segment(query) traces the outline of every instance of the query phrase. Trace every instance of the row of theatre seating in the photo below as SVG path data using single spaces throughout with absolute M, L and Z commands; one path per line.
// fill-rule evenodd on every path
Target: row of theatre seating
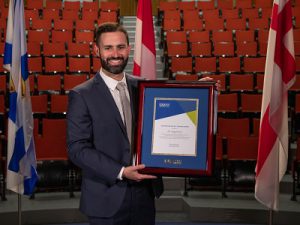
M 225 36 L 221 36 L 219 41 L 234 42 L 234 54 L 215 54 L 214 38 L 217 31 L 211 29 L 202 31 L 186 30 L 182 27 L 184 18 L 184 12 L 191 9 L 182 8 L 193 4 L 184 2 L 166 3 L 161 2 L 160 6 L 175 4 L 175 11 L 180 11 L 180 30 L 164 30 L 164 12 L 170 8 L 164 9 L 160 8 L 158 13 L 162 26 L 162 45 L 165 49 L 166 74 L 172 74 L 169 79 L 188 80 L 197 80 L 200 75 L 207 75 L 222 81 L 222 90 L 219 96 L 218 131 L 216 138 L 216 162 L 213 177 L 186 178 L 186 191 L 197 189 L 202 190 L 206 187 L 210 190 L 220 190 L 225 197 L 227 191 L 246 190 L 253 191 L 254 183 L 254 169 L 256 161 L 261 97 L 265 59 L 265 54 L 260 51 L 255 55 L 248 57 L 252 54 L 246 51 L 241 57 L 237 51 L 238 30 L 226 30 L 227 34 L 231 34 L 230 41 L 225 40 Z M 29 48 L 32 54 L 29 59 L 30 75 L 34 120 L 34 134 L 36 141 L 36 149 L 38 162 L 38 170 L 41 177 L 37 187 L 37 192 L 52 189 L 68 190 L 73 197 L 73 190 L 78 189 L 80 181 L 80 171 L 67 160 L 65 137 L 65 114 L 67 106 L 67 93 L 73 86 L 91 78 L 93 73 L 102 65 L 94 68 L 95 62 L 100 60 L 94 57 L 91 50 L 90 42 L 84 43 L 89 45 L 89 53 L 72 54 L 74 40 L 63 41 L 58 49 L 63 49 L 63 53 L 49 53 L 47 49 L 56 48 L 51 36 L 47 41 L 36 40 L 38 47 L 32 47 L 30 43 L 34 36 L 28 35 Z M 224 12 L 237 9 L 240 18 L 248 8 L 258 12 L 258 19 L 263 19 L 264 12 L 271 11 L 264 8 L 271 8 L 270 1 L 256 1 L 255 7 L 249 5 L 247 0 L 237 1 L 235 6 L 227 3 L 232 1 L 217 1 L 217 7 L 218 17 L 224 22 Z M 298 143 L 298 154 L 300 150 L 300 128 L 297 124 L 300 120 L 300 79 L 297 79 L 297 83 L 290 94 L 290 110 L 292 130 L 291 141 Z M 187 54 L 182 57 L 178 54 L 170 55 L 170 50 L 166 38 L 176 32 L 181 32 L 185 35 L 187 42 Z M 211 46 L 211 54 L 191 54 L 191 43 L 190 39 L 194 32 L 203 32 L 208 38 L 208 42 Z M 215 11 L 216 6 L 210 2 L 198 2 L 192 2 L 197 6 L 199 19 L 205 21 L 205 10 Z M 295 162 L 300 162 L 300 157 L 297 153 L 297 158 L 291 166 L 294 180 L 294 190 L 293 194 L 294 200 L 299 182 L 300 166 Z M 7 81 L 5 77 L 4 85 L 0 85 L 1 90 L 0 107 L 3 101 L 3 120 L 6 121 L 7 105 Z M 89 60 L 90 69 L 70 69 L 71 59 L 80 59 Z M 244 36 L 252 39 L 245 42 L 256 42 L 260 49 L 259 39 L 261 29 L 249 33 Z M 60 61 L 63 65 L 62 70 L 48 69 L 52 58 L 57 69 Z M 45 29 L 48 34 L 55 30 L 55 18 L 53 18 L 51 29 Z M 246 19 L 249 26 L 241 30 L 250 31 L 250 20 Z M 299 55 L 297 61 L 297 77 L 299 77 Z M 1 72 L 0 81 L 6 76 L 5 71 Z M 33 63 L 36 59 L 37 69 L 33 69 Z M 267 7 L 258 6 L 258 3 L 263 4 L 268 3 Z M 41 7 L 39 14 L 42 20 L 43 11 Z M 183 70 L 181 66 L 189 66 L 187 71 Z M 177 69 L 174 62 L 178 60 L 179 64 Z M 34 53 L 33 49 L 39 49 L 39 53 Z M 34 25 L 34 19 L 31 19 L 30 25 Z M 29 26 L 28 34 L 34 28 Z M 248 5 L 247 7 L 242 7 L 242 3 Z M 74 26 L 71 30 L 74 36 Z M 2 147 L 5 146 L 5 139 Z M 197 43 L 203 41 L 193 41 Z
M 185 193 L 187 194 L 189 190 L 196 190 L 213 189 L 222 191 L 222 196 L 226 197 L 226 191 L 235 190 L 242 190 L 253 191 L 255 180 L 255 167 L 257 155 L 259 122 L 261 102 L 268 37 L 272 7 L 272 1 L 218 1 L 204 2 L 162 2 L 158 8 L 159 24 L 161 24 L 161 46 L 164 50 L 165 71 L 170 79 L 185 80 L 196 80 L 203 76 L 210 76 L 221 81 L 223 85 L 218 101 L 218 131 L 216 139 L 216 161 L 214 175 L 210 177 L 192 178 L 186 178 Z M 300 122 L 300 46 L 300 6 L 299 1 L 293 1 L 292 11 L 293 15 L 294 37 L 296 64 L 296 82 L 289 93 L 289 109 L 291 121 L 291 129 L 290 142 L 298 144 L 296 152 L 289 150 L 289 168 L 292 172 L 293 178 L 293 188 L 292 199 L 295 200 L 300 188 L 300 131 L 298 123 Z

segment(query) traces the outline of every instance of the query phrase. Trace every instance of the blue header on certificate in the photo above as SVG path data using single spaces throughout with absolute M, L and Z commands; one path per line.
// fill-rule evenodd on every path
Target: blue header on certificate
M 172 116 L 180 114 L 185 113 L 191 112 L 196 110 L 198 106 L 197 103 L 197 98 L 195 102 L 195 99 L 188 100 L 184 98 L 177 99 L 165 98 L 156 98 L 155 101 L 155 120 Z

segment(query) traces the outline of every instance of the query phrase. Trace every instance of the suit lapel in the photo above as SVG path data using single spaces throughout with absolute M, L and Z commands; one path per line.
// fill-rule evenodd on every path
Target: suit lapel
M 109 89 L 101 77 L 102 76 L 98 73 L 97 73 L 94 78 L 94 81 L 97 92 L 101 92 L 101 95 L 99 96 L 103 96 L 103 101 L 105 101 L 105 107 L 107 107 L 110 111 L 110 112 L 115 119 L 125 135 L 127 138 L 126 131 L 126 127 L 125 127 L 123 122 L 118 108 L 115 102 Z

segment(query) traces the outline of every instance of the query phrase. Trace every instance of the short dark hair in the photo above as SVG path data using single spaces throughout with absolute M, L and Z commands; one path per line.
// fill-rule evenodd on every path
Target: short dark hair
M 103 33 L 112 32 L 121 32 L 125 34 L 127 41 L 128 46 L 129 44 L 129 39 L 128 34 L 124 27 L 117 23 L 107 22 L 109 23 L 104 23 L 98 26 L 96 33 L 96 45 L 100 44 L 99 43 L 100 38 Z

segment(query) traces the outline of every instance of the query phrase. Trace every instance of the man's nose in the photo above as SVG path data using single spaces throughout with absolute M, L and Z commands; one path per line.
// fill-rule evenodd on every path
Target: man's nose
M 121 54 L 119 54 L 119 50 L 116 48 L 115 47 L 112 51 L 112 55 L 113 57 L 117 57 Z

